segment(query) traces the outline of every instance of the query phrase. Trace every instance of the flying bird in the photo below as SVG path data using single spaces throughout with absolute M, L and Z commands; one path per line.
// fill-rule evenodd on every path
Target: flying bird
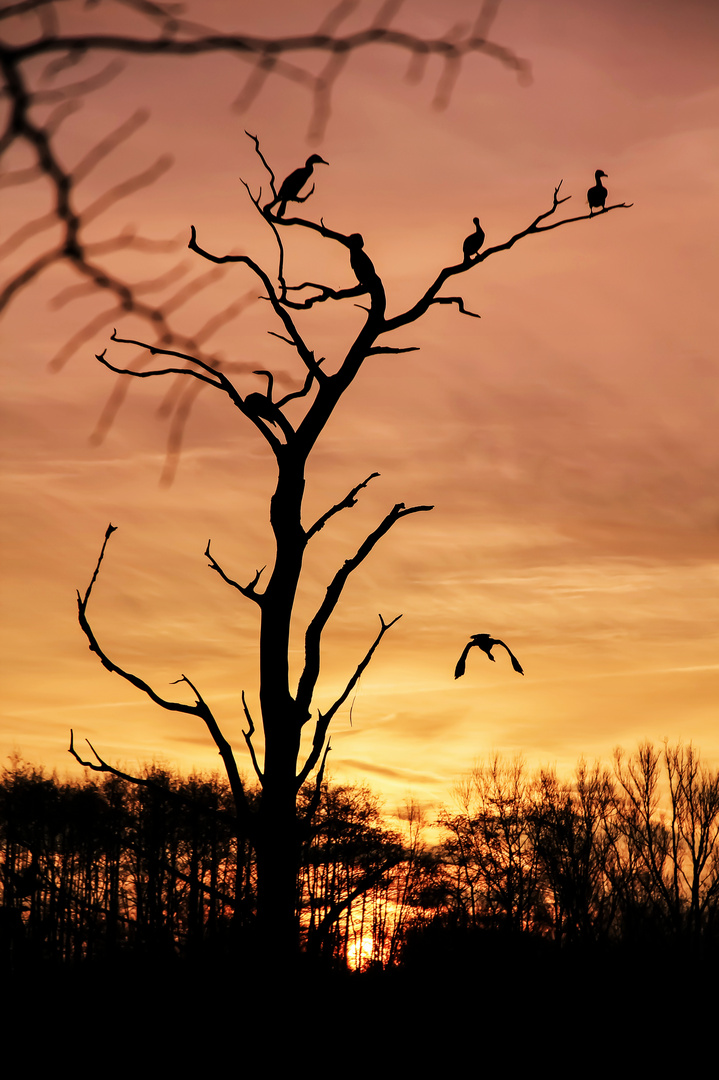
M 590 215 L 595 208 L 604 210 L 608 192 L 601 182 L 601 178 L 608 175 L 601 170 L 597 170 L 595 174 L 596 185 L 588 190 L 587 195 L 587 200 L 590 207 Z
M 495 657 L 491 654 L 491 649 L 496 645 L 503 647 L 508 653 L 514 670 L 520 674 L 524 674 L 522 667 L 517 659 L 506 644 L 501 640 L 492 638 L 491 635 L 485 633 L 473 635 L 468 643 L 465 647 L 457 663 L 455 670 L 455 680 L 465 673 L 466 659 L 472 647 L 476 646 L 486 653 L 489 660 L 495 662 Z
M 330 164 L 317 154 L 313 154 L 307 160 L 305 165 L 295 170 L 287 176 L 280 186 L 278 193 L 273 201 L 264 206 L 264 210 L 269 212 L 276 204 L 280 204 L 276 214 L 277 217 L 282 217 L 286 209 L 287 201 L 294 201 L 302 202 L 310 195 L 311 191 L 304 198 L 300 198 L 300 192 L 312 175 L 314 166 L 318 164 Z
M 463 243 L 464 262 L 470 262 L 474 256 L 478 253 L 485 239 L 485 232 L 481 229 L 478 217 L 473 217 L 476 232 L 469 234 Z

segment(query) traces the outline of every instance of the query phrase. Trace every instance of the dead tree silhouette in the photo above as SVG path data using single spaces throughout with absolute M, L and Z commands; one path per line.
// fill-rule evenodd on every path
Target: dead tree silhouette
M 481 252 L 471 263 L 464 261 L 441 268 L 417 299 L 403 310 L 388 317 L 385 286 L 358 233 L 345 234 L 308 218 L 273 216 L 246 184 L 249 198 L 276 241 L 280 269 L 274 276 L 248 255 L 217 254 L 202 246 L 192 225 L 189 247 L 202 260 L 243 271 L 261 287 L 277 330 L 270 330 L 292 348 L 298 372 L 299 388 L 274 403 L 269 371 L 267 393 L 243 396 L 226 372 L 195 355 L 112 334 L 111 343 L 139 347 L 168 365 L 139 370 L 117 365 L 104 351 L 96 357 L 107 369 L 130 378 L 176 377 L 220 391 L 259 432 L 275 462 L 276 486 L 269 500 L 273 548 L 263 589 L 263 567 L 244 585 L 228 575 L 207 546 L 205 553 L 211 568 L 259 611 L 259 708 L 265 748 L 262 764 L 254 747 L 255 722 L 243 692 L 246 729 L 243 734 L 261 790 L 257 806 L 249 804 L 234 754 L 208 702 L 184 673 L 177 681 L 190 690 L 194 703 L 165 698 L 140 676 L 123 669 L 104 651 L 89 622 L 88 608 L 113 527 L 109 527 L 92 579 L 84 594 L 78 593 L 79 621 L 90 647 L 104 666 L 150 698 L 161 709 L 195 716 L 205 724 L 222 757 L 234 795 L 240 833 L 250 837 L 256 853 L 258 880 L 258 927 L 265 950 L 275 964 L 284 965 L 296 952 L 299 937 L 296 915 L 299 854 L 317 808 L 327 756 L 331 722 L 350 695 L 384 637 L 400 616 L 387 620 L 379 615 L 379 629 L 336 699 L 321 708 L 315 703 L 325 630 L 352 574 L 361 567 L 382 538 L 403 518 L 430 510 L 432 506 L 396 503 L 329 579 L 324 597 L 304 629 L 304 655 L 298 679 L 290 674 L 291 625 L 306 553 L 315 536 L 343 510 L 355 506 L 358 495 L 377 474 L 370 475 L 308 525 L 302 518 L 307 462 L 341 399 L 370 358 L 416 351 L 415 345 L 387 344 L 387 335 L 414 325 L 438 305 L 454 305 L 462 315 L 480 317 L 465 308 L 462 295 L 445 295 L 444 285 L 525 238 L 576 222 L 590 220 L 591 214 L 551 221 L 569 196 L 559 198 L 561 183 L 554 190 L 551 206 L 507 240 Z M 330 369 L 323 366 L 292 311 L 366 295 L 363 321 L 345 353 Z M 350 251 L 350 268 L 358 283 L 345 288 L 307 282 L 290 287 L 282 274 L 285 237 L 310 234 L 331 246 L 338 244 Z M 314 773 L 314 798 L 298 813 L 298 792 Z M 256 136 L 250 136 L 267 171 L 273 199 L 279 192 Z M 301 749 L 302 732 L 309 725 L 312 746 L 306 752 Z M 98 756 L 97 769 L 114 771 Z M 292 401 L 292 420 L 285 410 Z

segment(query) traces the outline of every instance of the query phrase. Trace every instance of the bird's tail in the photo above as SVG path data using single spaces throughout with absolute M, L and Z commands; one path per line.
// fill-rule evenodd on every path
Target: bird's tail
M 517 673 L 524 674 L 523 669 L 516 657 L 510 652 L 509 654 L 513 668 Z

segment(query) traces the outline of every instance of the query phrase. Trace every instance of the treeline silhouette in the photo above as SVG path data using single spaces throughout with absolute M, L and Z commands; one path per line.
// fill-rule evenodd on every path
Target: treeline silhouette
M 646 745 L 630 756 L 617 751 L 612 769 L 580 762 L 572 779 L 561 779 L 552 768 L 530 772 L 522 761 L 496 757 L 476 767 L 455 789 L 455 803 L 430 822 L 410 803 L 392 828 L 376 795 L 363 785 L 323 784 L 321 802 L 302 857 L 300 919 L 306 951 L 329 969 L 380 969 L 445 965 L 485 950 L 527 947 L 553 951 L 601 946 L 715 950 L 719 939 L 719 773 L 704 766 L 693 746 Z M 112 775 L 92 776 L 66 783 L 15 757 L 0 777 L 0 947 L 6 971 L 37 963 L 105 962 L 135 956 L 160 962 L 252 949 L 255 908 L 255 866 L 251 846 L 237 833 L 228 784 L 217 776 L 180 777 L 159 765 L 145 770 L 143 786 L 133 786 Z

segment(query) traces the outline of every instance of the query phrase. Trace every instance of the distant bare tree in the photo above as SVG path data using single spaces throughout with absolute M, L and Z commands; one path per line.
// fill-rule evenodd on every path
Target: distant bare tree
M 624 893 L 624 904 L 629 914 L 634 911 L 635 922 L 655 925 L 676 934 L 699 935 L 711 926 L 716 927 L 719 902 L 719 773 L 702 765 L 698 753 L 691 747 L 664 745 L 664 753 L 647 741 L 629 758 L 620 750 L 615 751 L 615 770 L 619 788 L 615 804 L 617 860 L 624 872 L 614 886 Z
M 449 835 L 445 847 L 450 862 L 457 866 L 460 904 L 464 892 L 473 924 L 519 932 L 535 928 L 540 907 L 540 867 L 531 827 L 531 779 L 521 758 L 508 763 L 495 754 L 487 763 L 478 765 L 455 789 L 455 799 L 460 809 L 459 815 L 442 814 L 441 823 Z
M 613 785 L 607 770 L 598 764 L 590 767 L 583 761 L 578 765 L 573 781 L 560 781 L 555 770 L 541 770 L 535 784 L 531 822 L 532 841 L 540 863 L 546 902 L 553 915 L 553 935 L 557 941 L 594 941 L 606 937 L 614 927 L 616 903 L 608 874 L 608 863 L 612 857 L 612 847 L 604 825 L 613 803 Z

